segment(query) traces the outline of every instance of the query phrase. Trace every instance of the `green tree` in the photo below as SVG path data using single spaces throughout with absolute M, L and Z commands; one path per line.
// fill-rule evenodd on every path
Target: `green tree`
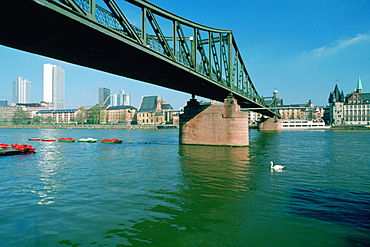
M 13 123 L 16 124 L 28 124 L 30 121 L 30 114 L 22 109 L 21 107 L 17 107 L 12 119 Z
M 43 117 L 41 116 L 36 115 L 38 116 L 33 117 L 32 122 L 34 124 L 39 124 L 43 122 Z
M 87 118 L 87 111 L 85 107 L 81 106 L 78 109 L 76 116 L 76 118 L 75 119 L 78 124 L 84 124 L 86 122 Z
M 90 112 L 88 119 L 88 121 L 86 121 L 90 124 L 99 124 L 100 122 L 100 112 L 101 106 L 99 106 L 98 104 L 94 106 L 90 109 L 89 113 Z
M 50 116 L 49 116 L 44 120 L 48 123 L 53 123 L 54 121 L 52 117 Z

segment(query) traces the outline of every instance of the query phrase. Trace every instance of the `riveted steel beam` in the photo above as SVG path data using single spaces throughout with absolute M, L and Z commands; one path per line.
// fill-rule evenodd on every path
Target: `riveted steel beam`
M 193 68 L 195 67 L 192 61 L 191 54 L 188 44 L 186 41 L 185 35 L 182 29 L 180 24 L 177 21 L 176 23 L 176 29 L 178 37 L 180 43 L 181 51 L 185 56 L 186 59 L 190 67 Z
M 143 43 L 139 36 L 137 34 L 132 27 L 130 23 L 120 9 L 114 0 L 104 0 L 104 1 L 114 16 L 118 21 L 121 25 L 122 27 L 129 36 L 134 39 L 141 44 Z
M 160 27 L 160 26 L 156 20 L 155 17 L 150 9 L 147 9 L 146 11 L 146 15 L 147 19 L 152 27 L 153 31 L 154 31 L 157 38 L 164 51 L 165 54 L 172 59 L 175 60 L 175 56 L 174 56 L 173 52 L 168 44 L 168 43 Z
M 86 15 L 86 12 L 77 4 L 76 4 L 74 0 L 61 0 L 61 2 L 65 4 L 71 8 L 75 11 L 82 15 Z

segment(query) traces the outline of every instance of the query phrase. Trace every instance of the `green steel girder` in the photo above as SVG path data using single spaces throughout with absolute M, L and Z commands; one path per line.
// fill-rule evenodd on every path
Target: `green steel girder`
M 214 67 L 216 75 L 217 80 L 220 81 L 221 81 L 221 68 L 218 60 L 218 56 L 214 40 L 213 35 L 215 34 L 210 32 L 209 34 L 209 38 L 211 46 L 212 55 L 213 57 Z
M 224 64 L 224 68 L 226 77 L 226 85 L 229 86 L 230 86 L 230 79 L 229 68 L 228 61 L 229 57 L 228 56 L 228 52 L 225 45 L 221 45 L 221 50 Z M 223 43 L 222 40 L 221 42 Z
M 202 65 L 203 69 L 207 76 L 210 76 L 210 63 L 207 57 L 203 44 L 201 36 L 198 29 L 197 28 L 196 38 L 197 42 L 197 46 L 196 48 L 199 52 L 201 57 L 202 63 Z M 208 42 L 207 43 L 208 45 Z
M 238 59 L 239 53 L 237 50 L 236 53 L 234 57 L 234 62 L 233 66 L 232 79 L 233 83 L 235 83 L 235 80 L 238 76 Z M 236 86 L 238 89 L 238 84 Z
M 146 17 L 152 27 L 153 31 L 154 31 L 157 38 L 164 51 L 167 56 L 174 60 L 175 58 L 175 57 L 172 50 L 169 45 L 168 42 L 163 34 L 163 33 L 155 17 L 150 9 L 146 9 Z
M 189 46 L 187 42 L 186 43 L 186 38 L 182 28 L 180 24 L 177 22 L 174 23 L 177 32 L 178 38 L 180 45 L 181 49 L 181 53 L 185 55 L 187 61 L 190 67 L 193 68 L 195 67 L 194 64 Z M 176 43 L 176 38 L 175 41 Z
M 104 1 L 112 13 L 113 15 L 121 25 L 122 27 L 129 36 L 134 39 L 141 44 L 143 43 L 141 39 L 136 33 L 133 29 L 130 23 L 120 9 L 114 0 L 104 0 Z M 67 1 L 71 1 L 73 0 L 69 0 Z
M 82 15 L 86 15 L 86 12 L 77 4 L 76 3 L 74 0 L 61 0 L 62 3 L 65 4 L 71 8 L 78 13 Z
M 109 11 L 97 5 L 95 0 L 47 0 L 50 2 L 56 2 L 59 4 L 63 4 L 77 14 L 83 15 L 121 35 L 126 36 L 145 49 L 149 49 L 169 59 L 172 63 L 176 63 L 200 77 L 205 78 L 220 87 L 227 89 L 231 93 L 239 95 L 247 100 L 256 104 L 263 108 L 266 107 L 263 98 L 258 93 L 251 80 L 241 56 L 235 40 L 231 31 L 211 28 L 198 24 L 180 17 L 162 9 L 144 0 L 121 0 L 141 9 L 141 25 L 138 27 L 132 24 L 118 5 L 114 0 L 103 0 Z M 173 26 L 170 29 L 165 25 L 157 21 L 157 17 L 161 17 L 161 21 L 165 20 Z M 150 24 L 151 30 L 147 30 Z

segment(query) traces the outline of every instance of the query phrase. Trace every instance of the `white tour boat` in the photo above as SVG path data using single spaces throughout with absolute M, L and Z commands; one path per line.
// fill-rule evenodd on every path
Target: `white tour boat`
M 281 120 L 281 129 L 284 130 L 325 130 L 330 129 L 330 126 L 326 125 L 325 126 L 325 122 L 318 122 L 311 120 L 301 120 L 287 119 L 283 119 L 285 120 Z

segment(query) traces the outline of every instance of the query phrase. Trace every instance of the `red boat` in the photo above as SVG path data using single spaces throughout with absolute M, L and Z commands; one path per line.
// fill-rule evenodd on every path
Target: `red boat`
M 71 138 L 60 138 L 59 137 L 58 142 L 75 142 L 75 139 Z
M 0 156 L 5 156 L 22 154 L 26 154 L 35 153 L 35 148 L 34 148 L 30 145 L 25 145 L 11 144 L 10 146 L 7 144 L 0 144 Z
M 41 138 L 36 137 L 32 137 L 28 139 L 31 141 L 41 141 Z
M 104 139 L 99 142 L 103 143 L 116 144 L 118 144 L 124 142 L 122 140 L 114 139 Z
M 3 149 L 7 149 L 11 148 L 8 144 L 4 144 L 0 143 L 0 149 L 3 148 Z
M 43 138 L 42 141 L 53 142 L 57 141 L 56 140 L 55 138 Z

